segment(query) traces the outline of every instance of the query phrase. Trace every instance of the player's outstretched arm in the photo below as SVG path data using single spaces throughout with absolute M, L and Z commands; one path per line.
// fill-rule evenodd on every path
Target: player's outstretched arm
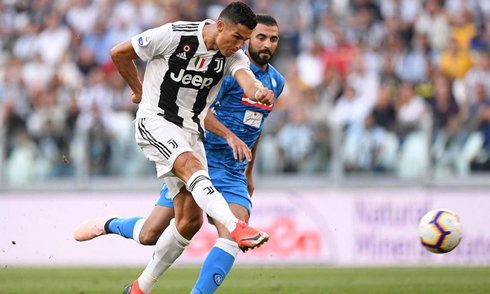
M 272 105 L 274 102 L 275 96 L 274 98 L 274 93 L 272 90 L 265 88 L 261 82 L 255 78 L 254 74 L 250 70 L 244 69 L 238 69 L 235 74 L 234 77 L 249 99 L 263 103 L 267 105 Z
M 131 96 L 132 102 L 138 104 L 141 102 L 142 90 L 142 84 L 138 76 L 138 72 L 133 60 L 139 58 L 134 49 L 132 45 L 130 39 L 124 42 L 117 45 L 111 49 L 110 53 L 114 64 L 121 75 L 125 80 L 133 92 Z
M 247 144 L 240 139 L 230 130 L 219 121 L 214 115 L 212 111 L 209 108 L 204 121 L 205 127 L 206 130 L 227 140 L 228 145 L 233 149 L 233 154 L 235 159 L 239 159 L 241 163 L 245 157 L 249 163 L 252 159 L 252 153 Z

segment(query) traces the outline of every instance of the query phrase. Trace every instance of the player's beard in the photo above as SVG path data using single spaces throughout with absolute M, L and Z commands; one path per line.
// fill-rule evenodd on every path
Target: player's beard
M 265 65 L 269 63 L 273 56 L 273 53 L 268 49 L 257 50 L 253 47 L 251 41 L 249 44 L 248 52 L 250 56 L 250 57 L 257 65 L 261 66 Z M 269 54 L 261 58 L 260 55 L 262 53 L 267 53 Z

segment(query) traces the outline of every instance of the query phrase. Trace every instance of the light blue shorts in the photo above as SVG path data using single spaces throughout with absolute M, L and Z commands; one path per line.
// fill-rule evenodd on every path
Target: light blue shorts
M 247 184 L 247 180 L 244 174 L 230 172 L 222 168 L 218 168 L 208 167 L 210 177 L 214 186 L 223 196 L 227 203 L 232 203 L 242 205 L 249 211 L 249 215 L 251 215 L 252 204 L 251 199 L 248 193 Z M 160 197 L 156 205 L 174 208 L 174 206 L 168 191 L 166 184 L 164 184 L 160 193 Z

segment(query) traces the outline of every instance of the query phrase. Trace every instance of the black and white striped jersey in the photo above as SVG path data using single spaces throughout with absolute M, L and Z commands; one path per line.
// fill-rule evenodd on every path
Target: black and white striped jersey
M 180 22 L 169 23 L 157 28 L 147 30 L 141 34 L 133 37 L 131 41 L 135 51 L 142 60 L 148 61 L 143 82 L 143 94 L 136 117 L 142 118 L 163 116 L 167 120 L 188 131 L 199 134 L 203 134 L 203 122 L 209 106 L 217 96 L 223 77 L 229 75 L 234 75 L 237 70 L 242 69 L 249 70 L 249 60 L 244 53 L 240 50 L 230 57 L 226 58 L 219 50 L 207 50 L 203 38 L 203 28 L 206 23 L 215 23 L 211 19 L 200 22 Z

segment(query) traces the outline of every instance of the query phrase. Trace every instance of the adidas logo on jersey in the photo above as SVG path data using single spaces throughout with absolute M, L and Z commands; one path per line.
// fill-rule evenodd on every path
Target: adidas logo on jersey
M 186 54 L 185 52 L 181 52 L 181 53 L 176 54 L 176 56 L 184 60 L 187 60 Z

